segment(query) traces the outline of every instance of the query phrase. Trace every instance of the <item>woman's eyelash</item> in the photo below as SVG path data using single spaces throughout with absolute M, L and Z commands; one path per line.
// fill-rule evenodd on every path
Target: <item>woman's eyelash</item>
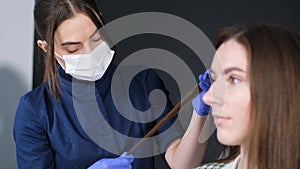
M 67 50 L 68 53 L 74 53 L 78 51 L 80 49 L 77 49 L 73 50 Z
M 93 35 L 90 39 L 91 41 L 96 42 L 102 40 L 102 36 L 100 34 L 97 34 Z
M 102 38 L 103 37 L 100 37 L 96 39 L 91 39 L 91 41 L 96 42 L 100 41 Z

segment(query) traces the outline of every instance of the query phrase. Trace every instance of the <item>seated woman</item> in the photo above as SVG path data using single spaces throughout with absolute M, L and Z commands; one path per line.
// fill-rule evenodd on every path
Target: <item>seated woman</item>
M 219 168 L 228 169 L 300 169 L 300 103 L 300 36 L 296 33 L 284 27 L 276 25 L 255 24 L 253 25 L 237 25 L 223 29 L 216 37 L 216 45 L 217 51 L 211 66 L 211 77 L 213 82 L 208 90 L 203 97 L 203 101 L 212 107 L 212 113 L 217 130 L 217 138 L 223 144 L 229 146 L 239 146 L 239 151 L 235 155 L 228 157 L 232 160 L 207 164 L 199 167 L 196 169 L 215 169 Z

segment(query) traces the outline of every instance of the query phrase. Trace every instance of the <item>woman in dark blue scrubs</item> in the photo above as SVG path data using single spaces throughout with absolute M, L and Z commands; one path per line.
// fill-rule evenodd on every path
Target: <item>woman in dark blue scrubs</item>
M 131 155 L 126 154 L 120 155 L 129 150 L 173 108 L 168 98 L 160 116 L 153 115 L 164 101 L 157 99 L 150 103 L 149 96 L 152 90 L 159 89 L 167 95 L 168 94 L 162 82 L 156 73 L 150 69 L 143 69 L 130 82 L 128 98 L 125 94 L 127 90 L 124 85 L 129 73 L 141 68 L 135 67 L 127 67 L 119 68 L 111 63 L 114 53 L 98 31 L 104 24 L 100 13 L 94 1 L 90 0 L 85 1 L 77 0 L 38 0 L 35 6 L 34 16 L 36 29 L 41 40 L 37 41 L 38 46 L 46 52 L 44 83 L 21 98 L 15 117 L 14 128 L 14 138 L 16 143 L 18 167 L 31 169 L 40 168 L 99 168 L 113 169 L 132 168 L 154 169 L 154 157 L 150 155 L 154 145 L 151 140 L 144 144 Z M 194 112 L 192 119 L 194 124 L 186 135 L 181 139 L 183 132 L 174 118 L 168 122 L 156 133 L 154 141 L 170 166 L 174 168 L 191 168 L 198 165 L 202 160 L 205 149 L 206 143 L 200 144 L 198 140 L 205 117 L 200 116 Z M 125 116 L 121 111 L 128 112 Z M 117 86 L 112 84 L 117 82 Z

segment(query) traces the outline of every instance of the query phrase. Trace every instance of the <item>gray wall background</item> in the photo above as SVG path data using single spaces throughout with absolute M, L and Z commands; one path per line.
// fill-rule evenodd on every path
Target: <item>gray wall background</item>
M 12 127 L 14 116 L 19 99 L 23 94 L 31 89 L 32 85 L 33 47 L 33 32 L 34 34 L 32 12 L 33 10 L 34 0 L 26 0 L 8 1 L 0 0 L 0 20 L 1 24 L 0 29 L 0 52 L 1 50 L 0 59 L 0 100 L 0 169 L 17 169 L 15 153 L 15 146 L 12 135 Z

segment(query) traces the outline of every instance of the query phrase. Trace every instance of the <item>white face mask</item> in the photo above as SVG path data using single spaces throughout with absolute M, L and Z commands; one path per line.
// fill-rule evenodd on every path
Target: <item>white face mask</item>
M 115 51 L 111 50 L 107 43 L 103 42 L 102 42 L 91 52 L 87 54 L 69 55 L 64 55 L 62 56 L 58 55 L 55 51 L 55 54 L 59 57 L 64 60 L 66 68 L 65 67 L 65 72 L 70 75 L 74 78 L 80 80 L 91 81 L 95 81 L 100 79 L 104 74 L 112 60 Z M 59 64 L 63 67 L 61 63 L 59 61 Z

